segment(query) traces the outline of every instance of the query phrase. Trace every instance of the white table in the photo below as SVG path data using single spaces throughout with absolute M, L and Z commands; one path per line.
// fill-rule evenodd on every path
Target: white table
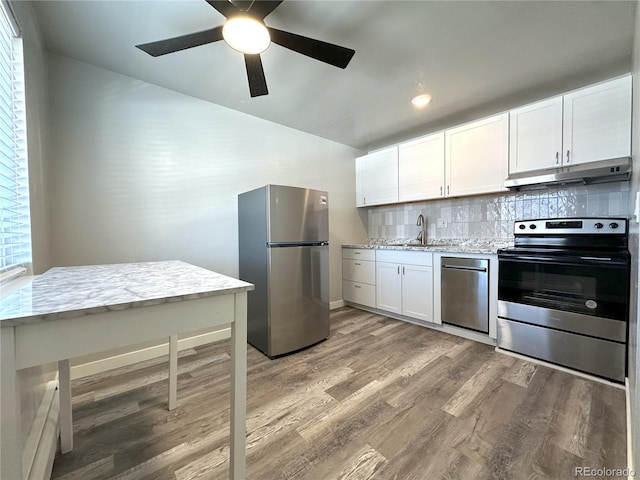
M 240 480 L 245 478 L 246 396 L 246 318 L 247 292 L 254 289 L 254 285 L 179 261 L 122 264 L 52 268 L 0 302 L 0 479 L 26 479 L 22 448 L 21 415 L 20 395 L 17 378 L 21 369 L 58 362 L 60 395 L 60 437 L 63 454 L 73 449 L 73 440 L 69 360 L 75 357 L 168 337 L 170 346 L 169 377 L 169 409 L 176 404 L 177 334 L 230 325 L 232 351 L 231 356 L 230 479 Z

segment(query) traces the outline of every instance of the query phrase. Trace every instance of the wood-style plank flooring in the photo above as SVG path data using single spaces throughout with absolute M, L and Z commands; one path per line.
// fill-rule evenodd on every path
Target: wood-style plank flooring
M 374 479 L 389 480 L 456 479 L 575 479 L 575 467 L 626 468 L 625 391 L 494 352 L 492 347 L 429 329 L 346 307 L 332 313 L 332 337 L 313 348 L 272 361 L 249 346 L 248 361 L 247 479 L 256 480 L 287 480 Z M 61 480 L 126 479 L 227 479 L 228 459 L 229 341 L 225 341 L 183 352 L 179 362 L 178 409 L 167 411 L 167 365 L 166 357 L 73 381 L 75 451 L 56 457 L 52 478 Z

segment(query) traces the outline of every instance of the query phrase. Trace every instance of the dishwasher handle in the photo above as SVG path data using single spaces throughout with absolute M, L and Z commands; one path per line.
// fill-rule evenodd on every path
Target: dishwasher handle
M 488 268 L 484 267 L 466 266 L 442 264 L 442 268 L 445 269 L 462 270 L 480 272 L 486 272 Z

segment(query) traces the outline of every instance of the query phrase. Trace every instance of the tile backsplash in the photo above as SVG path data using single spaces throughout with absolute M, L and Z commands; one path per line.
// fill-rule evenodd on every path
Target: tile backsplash
M 416 238 L 421 228 L 416 225 L 418 215 L 422 214 L 427 221 L 428 239 L 433 240 L 456 238 L 504 240 L 513 240 L 513 224 L 515 220 L 521 220 L 541 218 L 558 218 L 580 216 L 610 216 L 629 217 L 629 181 L 592 185 L 558 187 L 526 192 L 507 192 L 500 194 L 436 200 L 368 208 L 368 235 L 370 241 L 387 240 L 409 241 Z M 442 220 L 446 226 L 438 226 L 438 220 Z

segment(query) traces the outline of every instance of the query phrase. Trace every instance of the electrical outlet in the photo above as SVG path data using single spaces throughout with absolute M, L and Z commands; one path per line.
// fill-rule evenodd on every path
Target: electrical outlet
M 441 219 L 437 219 L 437 227 L 439 228 L 443 228 L 447 227 L 447 220 L 445 219 L 439 218 Z

